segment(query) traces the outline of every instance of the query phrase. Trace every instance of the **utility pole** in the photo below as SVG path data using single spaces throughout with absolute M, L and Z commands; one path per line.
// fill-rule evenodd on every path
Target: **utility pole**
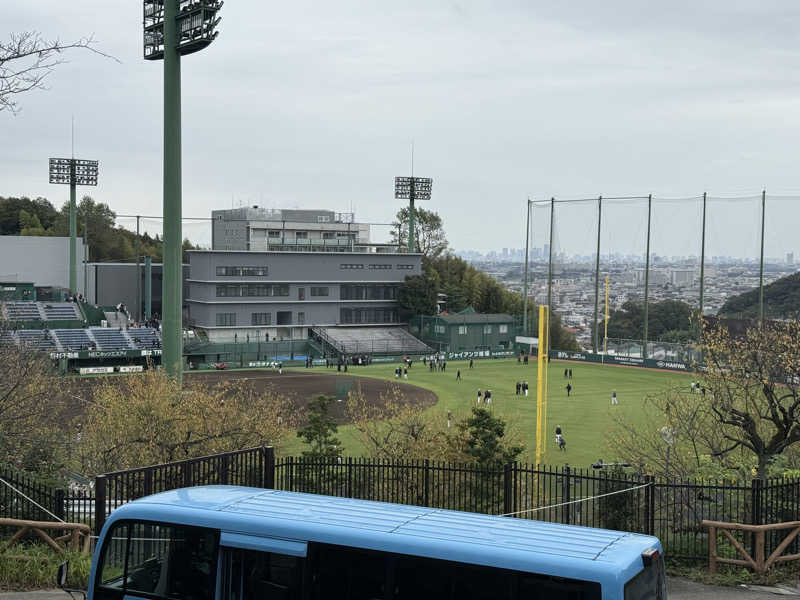
M 704 277 L 705 255 L 706 223 L 706 215 L 707 193 L 703 192 L 703 197 L 702 224 L 701 243 L 700 279 L 699 304 L 700 333 L 702 333 L 702 319 L 704 312 Z
M 551 205 L 550 217 L 549 242 L 548 271 L 548 281 L 547 304 L 551 315 L 552 313 L 552 267 L 553 245 L 554 219 L 554 204 L 555 200 L 553 196 L 550 203 Z
M 141 254 L 140 239 L 140 216 L 136 215 L 136 243 L 135 247 L 136 257 L 136 311 L 135 313 L 137 322 L 141 322 L 141 306 L 142 302 L 141 295 L 141 281 L 140 258 Z

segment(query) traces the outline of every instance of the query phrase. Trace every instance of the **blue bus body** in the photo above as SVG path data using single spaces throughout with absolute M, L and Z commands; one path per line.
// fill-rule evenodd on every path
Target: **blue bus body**
M 98 576 L 98 563 L 109 532 L 120 522 L 143 522 L 151 524 L 171 524 L 211 529 L 219 533 L 219 548 L 236 548 L 305 557 L 310 544 L 325 544 L 461 563 L 596 583 L 601 585 L 603 600 L 625 600 L 625 585 L 645 569 L 644 553 L 655 551 L 657 559 L 662 552 L 659 540 L 652 536 L 530 520 L 309 494 L 230 486 L 205 486 L 173 490 L 146 497 L 121 506 L 110 515 L 99 537 L 89 582 L 89 600 L 93 600 Z M 628 595 L 632 597 L 664 598 L 666 593 L 662 589 L 652 596 Z

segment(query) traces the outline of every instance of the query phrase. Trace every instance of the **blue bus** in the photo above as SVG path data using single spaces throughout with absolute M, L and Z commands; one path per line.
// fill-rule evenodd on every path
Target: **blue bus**
M 660 540 L 651 536 L 520 519 L 327 496 L 232 486 L 202 486 L 164 492 L 125 504 L 110 515 L 99 537 L 89 581 L 88 600 L 357 600 L 497 600 L 501 599 L 642 600 L 667 598 Z

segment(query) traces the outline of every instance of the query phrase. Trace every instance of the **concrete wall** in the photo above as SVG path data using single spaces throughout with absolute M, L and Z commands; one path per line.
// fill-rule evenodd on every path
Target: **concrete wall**
M 27 236 L 0 236 L 0 280 L 33 282 L 35 286 L 48 286 L 68 288 L 69 284 L 69 237 Z M 78 283 L 78 292 L 83 293 L 85 245 L 80 237 L 77 241 Z
M 136 301 L 137 297 L 136 278 L 136 263 L 90 263 L 88 267 L 88 299 L 91 303 L 103 306 L 115 306 L 121 302 L 127 306 L 132 315 L 136 317 Z M 162 282 L 162 264 L 152 264 L 151 280 L 152 292 L 152 310 L 154 314 L 161 314 Z M 145 269 L 143 260 L 140 265 L 141 277 L 140 281 L 141 305 L 142 316 L 144 314 L 145 292 L 144 281 Z M 185 282 L 188 278 L 189 272 L 189 265 L 184 265 L 184 301 L 188 292 L 188 286 Z

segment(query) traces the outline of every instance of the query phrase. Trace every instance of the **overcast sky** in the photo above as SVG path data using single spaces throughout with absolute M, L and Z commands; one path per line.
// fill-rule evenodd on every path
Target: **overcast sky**
M 525 198 L 588 197 L 650 193 L 665 197 L 758 195 L 763 188 L 774 194 L 800 194 L 797 153 L 800 146 L 800 3 L 784 1 L 693 0 L 662 3 L 632 1 L 490 2 L 411 0 L 400 2 L 226 0 L 218 40 L 205 51 L 183 58 L 183 215 L 208 217 L 212 209 L 248 204 L 355 211 L 360 221 L 388 222 L 401 203 L 393 199 L 393 176 L 409 174 L 411 141 L 415 146 L 415 175 L 434 177 L 433 200 L 426 206 L 441 213 L 452 247 L 477 250 L 524 246 Z M 3 35 L 31 29 L 67 40 L 94 33 L 99 49 L 120 58 L 121 64 L 84 52 L 73 52 L 48 80 L 50 90 L 25 94 L 20 115 L 0 112 L 0 195 L 46 196 L 58 205 L 68 196 L 66 187 L 47 184 L 47 157 L 70 155 L 70 116 L 76 117 L 76 157 L 101 160 L 100 185 L 83 189 L 121 214 L 161 215 L 162 65 L 142 59 L 141 3 L 133 0 L 3 0 Z M 718 208 L 716 254 L 758 253 L 750 202 L 728 221 Z M 782 225 L 800 222 L 794 203 L 784 202 L 770 221 L 767 253 L 800 251 L 796 233 Z M 607 239 L 639 244 L 643 213 L 637 206 L 609 213 Z M 664 224 L 670 214 L 680 234 L 661 234 L 664 253 L 680 253 L 699 229 L 675 217 L 682 205 L 663 206 Z M 581 252 L 586 243 L 584 216 L 562 214 L 562 244 Z M 209 239 L 205 225 L 184 228 L 189 237 Z

